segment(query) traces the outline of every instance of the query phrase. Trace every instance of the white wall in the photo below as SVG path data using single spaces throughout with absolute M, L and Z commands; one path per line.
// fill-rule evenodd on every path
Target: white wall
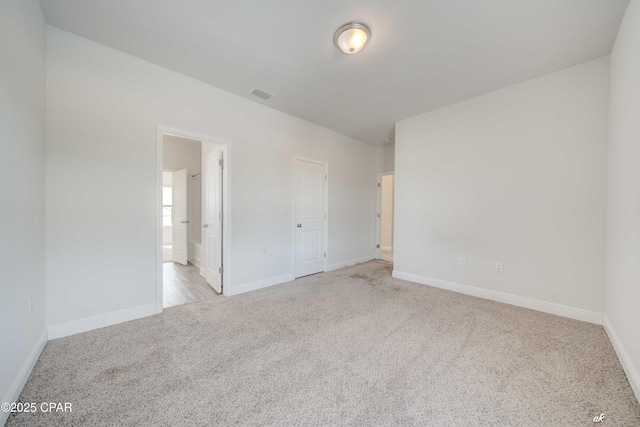
M 39 3 L 34 0 L 0 1 L 0 251 L 0 334 L 2 341 L 0 353 L 0 402 L 15 401 L 30 370 L 46 340 L 45 324 L 44 253 L 44 217 L 45 93 L 45 23 Z M 9 414 L 0 411 L 0 426 Z M 32 313 L 29 312 L 29 298 L 32 298 Z
M 172 187 L 172 172 L 164 171 L 163 172 L 162 177 L 163 183 L 163 187 Z
M 581 309 L 576 315 L 597 322 L 603 310 L 604 288 L 605 204 L 608 113 L 608 57 L 596 60 L 401 121 L 396 126 L 396 168 L 395 271 L 430 278 Z M 495 273 L 496 261 L 504 262 L 504 273 Z M 458 267 L 460 257 L 467 257 L 467 268 Z M 548 310 L 558 307 L 545 305 Z
M 395 144 L 388 144 L 376 148 L 376 170 L 378 173 L 391 172 L 395 171 Z
M 201 241 L 202 219 L 202 209 L 203 181 L 201 176 L 195 177 L 189 175 L 188 184 L 188 218 L 189 222 L 188 235 L 189 240 L 197 242 Z M 189 259 L 193 261 L 196 255 L 190 248 L 189 253 Z
M 290 275 L 293 271 L 292 158 L 295 154 L 329 161 L 329 265 L 374 255 L 375 171 L 375 148 L 321 127 L 230 94 L 221 90 L 55 28 L 49 27 L 47 59 L 47 204 L 47 323 L 57 325 L 94 316 L 137 307 L 151 307 L 155 302 L 155 133 L 157 124 L 186 130 L 230 141 L 231 260 L 226 266 L 231 287 Z M 260 263 L 265 246 L 270 254 L 267 265 Z
M 382 177 L 381 188 L 381 245 L 382 249 L 393 248 L 394 242 L 394 230 L 393 226 L 394 222 L 394 175 L 386 175 Z
M 637 397 L 640 401 L 640 283 L 640 168 L 638 164 L 640 157 L 640 1 L 631 1 L 620 28 L 610 59 L 611 70 L 610 126 L 608 159 L 609 163 L 607 213 L 607 244 L 605 325 L 619 353 Z
M 170 171 L 174 171 L 186 168 L 189 176 L 201 172 L 201 142 L 188 140 L 174 136 L 168 135 L 163 136 L 163 170 Z

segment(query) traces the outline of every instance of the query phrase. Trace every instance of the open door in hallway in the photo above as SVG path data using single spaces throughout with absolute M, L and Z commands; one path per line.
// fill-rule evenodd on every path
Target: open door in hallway
M 218 294 L 222 292 L 222 220 L 222 181 L 223 151 L 217 146 L 212 146 L 210 151 L 205 158 L 205 217 L 203 223 L 203 234 L 206 245 L 206 267 L 205 272 L 206 280 Z

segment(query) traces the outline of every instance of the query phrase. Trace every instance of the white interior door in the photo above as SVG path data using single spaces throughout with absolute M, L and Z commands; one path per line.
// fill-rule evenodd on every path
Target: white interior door
M 203 221 L 203 232 L 206 248 L 205 276 L 207 281 L 218 293 L 222 293 L 222 275 L 221 273 L 222 261 L 222 169 L 221 165 L 222 153 L 219 147 L 215 147 L 211 152 L 206 155 L 204 171 L 205 201 L 205 217 Z
M 324 271 L 326 252 L 325 244 L 326 224 L 326 212 L 325 199 L 327 184 L 326 165 L 295 159 L 294 164 L 295 224 L 295 240 L 296 244 L 295 253 L 295 278 Z
M 173 261 L 187 266 L 188 251 L 187 253 L 188 244 L 187 185 L 187 169 L 182 169 L 172 173 L 172 257 Z

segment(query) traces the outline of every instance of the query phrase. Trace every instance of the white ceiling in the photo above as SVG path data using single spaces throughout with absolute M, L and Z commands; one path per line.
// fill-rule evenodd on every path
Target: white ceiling
M 629 0 L 236 0 L 41 0 L 47 22 L 52 25 L 200 80 L 241 96 L 375 145 L 383 145 L 386 136 L 393 136 L 394 123 L 398 120 L 602 56 L 610 51 Z M 332 37 L 336 28 L 353 19 L 370 25 L 372 38 L 363 51 L 355 55 L 345 55 L 333 45 Z M 249 93 L 256 87 L 274 94 L 267 102 Z

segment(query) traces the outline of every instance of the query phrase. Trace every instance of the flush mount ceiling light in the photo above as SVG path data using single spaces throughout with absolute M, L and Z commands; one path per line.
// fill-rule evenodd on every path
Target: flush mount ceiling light
M 350 22 L 345 24 L 336 30 L 333 37 L 335 45 L 347 54 L 354 54 L 360 51 L 364 47 L 371 35 L 369 27 L 362 23 L 354 22 Z

